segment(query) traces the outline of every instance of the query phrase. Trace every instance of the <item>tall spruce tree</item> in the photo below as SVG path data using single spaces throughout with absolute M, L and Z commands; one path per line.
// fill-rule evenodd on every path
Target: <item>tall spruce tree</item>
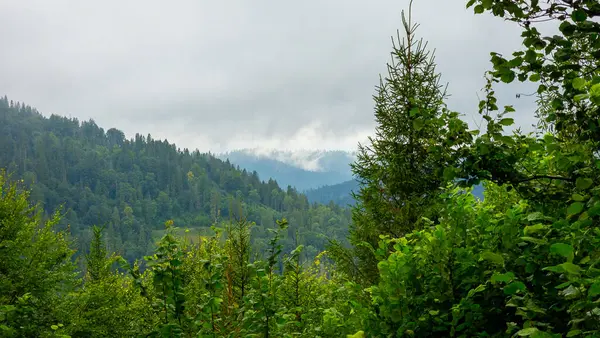
M 105 227 L 92 226 L 92 239 L 90 244 L 89 253 L 85 255 L 88 278 L 92 281 L 97 281 L 107 276 L 110 272 L 110 266 L 107 254 L 106 245 L 102 233 Z
M 423 217 L 428 216 L 435 220 L 435 199 L 439 189 L 452 177 L 452 168 L 471 139 L 466 123 L 459 119 L 459 114 L 448 110 L 444 102 L 447 97 L 445 87 L 440 84 L 440 74 L 436 72 L 433 53 L 427 49 L 427 44 L 414 36 L 418 25 L 411 23 L 410 6 L 408 18 L 402 12 L 402 19 L 405 36 L 402 40 L 399 33 L 396 41 L 392 38 L 392 61 L 388 66 L 388 76 L 381 79 L 374 100 L 377 126 L 374 138 L 370 137 L 367 145 L 360 144 L 356 162 L 351 167 L 360 184 L 358 193 L 354 195 L 357 203 L 353 211 L 353 224 L 350 230 L 350 241 L 354 246 L 353 253 L 346 252 L 345 259 L 336 259 L 364 281 L 375 282 L 378 276 L 376 260 L 373 248 L 377 247 L 381 235 L 399 237 L 419 226 Z M 339 251 L 333 255 L 340 256 Z

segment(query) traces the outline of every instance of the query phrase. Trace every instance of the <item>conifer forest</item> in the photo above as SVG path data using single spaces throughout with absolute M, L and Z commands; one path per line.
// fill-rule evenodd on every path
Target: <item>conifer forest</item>
M 357 187 L 348 203 L 311 203 L 303 192 L 198 150 L 180 149 L 175 144 L 138 134 L 129 140 L 118 128 L 104 129 L 95 123 L 57 115 L 45 116 L 32 107 L 3 95 L 0 103 L 0 337 L 549 337 L 600 337 L 600 19 L 600 0 L 467 0 L 470 15 L 488 15 L 487 20 L 503 20 L 521 30 L 520 48 L 508 55 L 492 50 L 480 104 L 472 108 L 484 122 L 479 130 L 470 130 L 462 112 L 450 110 L 433 49 L 420 34 L 418 19 L 407 6 L 391 46 L 391 59 L 372 99 L 376 128 L 367 142 L 358 145 L 358 154 L 351 166 Z M 523 82 L 535 83 L 536 112 L 521 112 L 497 99 L 496 89 Z M 516 115 L 535 114 L 536 130 L 526 133 L 514 127 Z M 484 186 L 483 199 L 471 194 L 474 186 Z M 541 22 L 554 33 L 548 35 L 536 27 Z

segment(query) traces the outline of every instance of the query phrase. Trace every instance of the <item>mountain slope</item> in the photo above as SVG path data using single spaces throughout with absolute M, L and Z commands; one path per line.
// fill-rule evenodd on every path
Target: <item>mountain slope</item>
M 325 204 L 332 202 L 340 206 L 344 206 L 354 205 L 355 201 L 351 194 L 353 192 L 358 192 L 359 184 L 357 180 L 351 180 L 333 185 L 328 185 L 305 191 L 305 193 L 310 203 L 320 203 Z
M 32 196 L 49 214 L 63 205 L 63 227 L 69 226 L 80 247 L 89 241 L 91 224 L 106 225 L 110 249 L 119 251 L 128 259 L 139 257 L 148 252 L 154 243 L 153 232 L 161 230 L 165 221 L 171 219 L 180 226 L 205 228 L 211 225 L 217 216 L 226 219 L 231 215 L 238 216 L 240 207 L 248 220 L 256 222 L 252 235 L 254 245 L 259 250 L 265 246 L 269 235 L 266 229 L 274 226 L 274 220 L 285 216 L 291 223 L 283 243 L 289 248 L 293 246 L 292 236 L 298 231 L 299 242 L 307 246 L 306 254 L 310 255 L 323 248 L 329 238 L 344 239 L 350 217 L 348 212 L 338 207 L 312 206 L 305 196 L 292 189 L 282 190 L 274 180 L 261 181 L 256 173 L 237 169 L 227 161 L 223 161 L 211 155 L 179 149 L 173 144 L 137 134 L 128 141 L 122 132 L 113 128 L 106 131 L 91 121 L 84 122 L 55 115 L 46 118 L 30 107 L 10 101 L 5 97 L 0 99 L 0 165 L 32 188 Z

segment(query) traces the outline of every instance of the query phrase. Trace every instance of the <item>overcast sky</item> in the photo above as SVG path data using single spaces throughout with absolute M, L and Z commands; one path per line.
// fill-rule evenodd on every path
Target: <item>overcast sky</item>
M 6 0 L 0 2 L 0 94 L 36 107 L 46 116 L 53 113 L 85 119 L 92 118 L 105 129 L 116 127 L 131 137 L 137 132 L 167 139 L 181 147 L 217 152 L 232 149 L 251 147 L 287 149 L 355 149 L 358 142 L 373 132 L 374 124 L 372 96 L 379 77 L 390 59 L 391 37 L 401 25 L 401 11 L 409 6 L 407 0 L 268 1 L 264 0 L 214 1 L 201 0 L 153 1 Z M 465 8 L 466 0 L 414 0 L 413 16 L 421 25 L 416 33 L 436 49 L 436 60 L 444 82 L 449 82 L 450 108 L 466 114 L 465 120 L 473 126 L 477 116 L 477 93 L 484 84 L 483 73 L 489 66 L 489 51 L 509 53 L 517 49 L 520 41 L 518 28 L 491 16 L 475 15 Z M 515 92 L 533 91 L 529 88 L 500 88 L 501 104 L 514 104 L 518 109 L 515 118 L 521 126 L 533 124 L 532 99 L 515 100 Z

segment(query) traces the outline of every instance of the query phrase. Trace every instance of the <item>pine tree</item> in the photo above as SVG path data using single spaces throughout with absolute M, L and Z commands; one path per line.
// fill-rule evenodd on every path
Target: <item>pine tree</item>
M 459 114 L 448 110 L 444 102 L 447 97 L 445 87 L 440 84 L 440 75 L 436 71 L 433 53 L 427 50 L 427 43 L 415 38 L 416 24 L 412 24 L 409 7 L 408 21 L 402 12 L 402 18 L 406 39 L 393 40 L 392 62 L 388 66 L 388 76 L 381 79 L 374 98 L 375 104 L 376 131 L 374 137 L 370 137 L 367 145 L 360 144 L 356 161 L 351 167 L 360 184 L 358 193 L 354 197 L 358 201 L 353 211 L 353 223 L 350 233 L 350 241 L 354 246 L 354 253 L 348 255 L 354 262 L 345 262 L 360 279 L 374 282 L 377 277 L 377 266 L 373 248 L 377 247 L 381 235 L 399 237 L 419 226 L 422 216 L 432 215 L 437 190 L 445 184 L 464 144 L 470 141 L 471 135 L 466 131 L 467 125 L 458 118 Z
M 107 263 L 108 259 L 106 246 L 102 234 L 104 227 L 93 226 L 91 230 L 93 236 L 90 245 L 89 253 L 85 256 L 87 269 L 88 278 L 93 281 L 97 281 L 107 276 L 110 271 L 110 267 Z

